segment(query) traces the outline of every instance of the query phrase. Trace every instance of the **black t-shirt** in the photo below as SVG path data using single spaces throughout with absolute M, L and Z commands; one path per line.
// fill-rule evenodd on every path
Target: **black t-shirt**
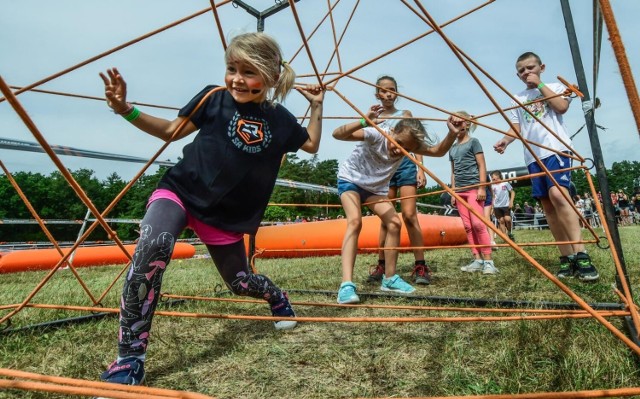
M 279 104 L 274 107 L 267 103 L 237 103 L 225 89 L 212 94 L 190 118 L 191 122 L 200 129 L 192 142 L 184 147 L 182 159 L 165 174 L 157 187 L 168 189 L 176 193 L 193 216 L 206 224 L 228 231 L 252 234 L 258 229 L 276 180 L 282 158 L 286 153 L 297 151 L 309 138 L 307 130 L 300 125 L 292 114 Z M 188 116 L 204 96 L 217 86 L 208 86 L 179 111 L 180 116 Z

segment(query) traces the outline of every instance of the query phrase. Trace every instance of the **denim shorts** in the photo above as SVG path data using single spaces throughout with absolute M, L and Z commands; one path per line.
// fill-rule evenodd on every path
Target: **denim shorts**
M 415 186 L 417 185 L 417 167 L 415 163 L 410 160 L 406 155 L 402 160 L 400 165 L 392 177 L 389 184 L 390 187 Z
M 345 180 L 338 179 L 337 185 L 338 191 L 339 196 L 348 191 L 354 191 L 358 193 L 360 197 L 361 202 L 364 203 L 370 197 L 376 195 L 368 191 L 361 188 L 355 184 Z
M 569 189 L 571 182 L 571 171 L 566 171 L 554 173 L 553 172 L 560 169 L 565 169 L 571 167 L 571 158 L 558 154 L 541 160 L 557 182 L 559 186 L 565 187 Z M 548 192 L 554 185 L 553 181 L 545 174 L 540 176 L 531 178 L 532 188 L 532 197 L 536 198 L 536 199 L 548 197 Z M 529 174 L 539 173 L 543 171 L 541 167 L 535 162 L 528 165 Z

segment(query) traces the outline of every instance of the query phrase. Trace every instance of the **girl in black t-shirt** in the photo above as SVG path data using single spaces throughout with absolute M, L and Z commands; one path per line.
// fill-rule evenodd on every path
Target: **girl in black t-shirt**
M 295 315 L 286 294 L 265 276 L 252 273 L 248 266 L 243 235 L 256 232 L 274 186 L 282 157 L 287 153 L 301 149 L 310 153 L 318 152 L 321 134 L 323 87 L 312 85 L 297 89 L 310 103 L 309 125 L 303 129 L 292 114 L 279 104 L 294 86 L 295 73 L 283 58 L 278 44 L 270 37 L 262 33 L 248 33 L 234 37 L 225 51 L 226 70 L 224 87 L 208 86 L 198 94 L 180 111 L 177 118 L 171 121 L 146 114 L 126 102 L 126 83 L 116 67 L 102 74 L 108 107 L 141 130 L 165 141 L 176 140 L 198 131 L 192 143 L 185 146 L 183 158 L 165 174 L 150 199 L 140 227 L 141 235 L 134 254 L 132 264 L 125 280 L 121 303 L 118 359 L 100 376 L 103 381 L 139 386 L 144 379 L 144 362 L 153 315 L 159 297 L 163 273 L 169 263 L 176 239 L 185 227 L 191 227 L 206 245 L 214 263 L 229 289 L 236 294 L 264 299 L 270 304 L 272 315 L 283 318 L 275 322 L 276 329 L 290 329 L 296 326 Z

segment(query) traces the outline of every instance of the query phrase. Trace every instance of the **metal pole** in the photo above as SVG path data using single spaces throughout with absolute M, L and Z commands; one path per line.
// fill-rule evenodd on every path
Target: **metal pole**
M 605 213 L 607 226 L 612 238 L 610 245 L 614 246 L 619 257 L 623 276 L 616 275 L 616 284 L 619 289 L 622 289 L 620 278 L 624 278 L 630 294 L 632 293 L 625 262 L 618 229 L 615 217 L 613 205 L 611 199 L 603 156 L 597 132 L 595 117 L 595 109 L 590 98 L 588 87 L 582 62 L 574 24 L 570 7 L 568 0 L 560 0 L 568 38 L 573 60 L 573 63 L 580 90 L 583 94 L 582 101 L 582 105 L 587 129 L 589 137 L 598 179 L 602 196 L 602 200 Z M 635 329 L 633 323 L 626 317 L 627 326 L 631 332 Z M 632 333 L 631 338 L 638 343 L 638 338 L 637 333 Z

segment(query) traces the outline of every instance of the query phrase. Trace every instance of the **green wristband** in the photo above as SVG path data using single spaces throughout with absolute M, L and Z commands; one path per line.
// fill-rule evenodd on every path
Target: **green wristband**
M 122 115 L 124 119 L 130 122 L 132 122 L 136 120 L 140 115 L 140 111 L 135 107 L 133 107 L 133 110 L 129 113 L 125 115 Z
M 368 127 L 367 120 L 366 122 L 365 118 L 361 118 L 360 121 L 360 123 L 363 128 Z
M 540 91 L 545 85 L 542 81 L 537 87 Z

